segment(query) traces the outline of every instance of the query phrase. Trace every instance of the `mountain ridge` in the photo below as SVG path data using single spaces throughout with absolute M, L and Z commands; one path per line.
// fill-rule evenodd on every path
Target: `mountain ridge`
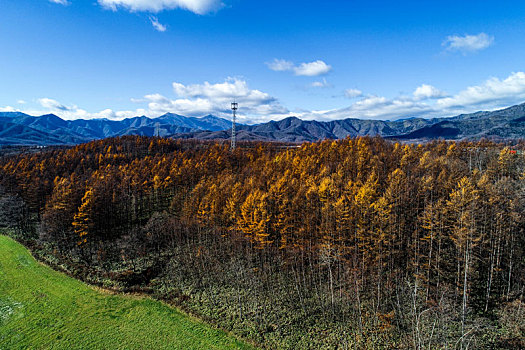
M 414 118 L 395 120 L 372 120 L 352 118 L 329 121 L 303 120 L 297 117 L 289 117 L 281 120 L 252 125 L 237 124 L 237 139 L 250 141 L 313 142 L 325 139 L 339 139 L 347 137 L 368 136 L 379 136 L 391 139 L 408 140 L 430 140 L 440 138 L 452 140 L 467 140 L 484 138 L 501 139 L 510 139 L 525 138 L 525 103 L 494 111 L 481 111 L 444 118 Z M 154 136 L 158 125 L 159 136 L 176 138 L 210 140 L 223 140 L 231 137 L 231 122 L 226 119 L 210 115 L 197 118 L 168 113 L 156 118 L 138 116 L 117 121 L 105 119 L 87 119 L 65 120 L 53 114 L 47 114 L 37 117 L 20 112 L 0 112 L 0 145 L 61 145 L 76 144 L 109 137 L 132 135 Z
M 379 136 L 391 139 L 422 141 L 435 139 L 460 140 L 472 140 L 484 138 L 496 139 L 500 140 L 525 138 L 525 103 L 494 111 L 482 111 L 454 116 L 428 119 L 420 118 L 414 118 L 395 120 L 371 120 L 351 118 L 331 121 L 312 121 L 302 120 L 296 117 L 291 117 L 278 121 L 272 121 L 263 124 L 242 126 L 237 128 L 246 132 L 245 137 L 249 134 L 254 135 L 253 139 L 292 142 L 318 141 L 324 139 L 339 139 L 347 137 L 368 136 Z M 227 136 L 222 132 L 197 132 L 188 134 L 178 134 L 173 137 L 204 139 L 223 139 Z
M 19 112 L 0 112 L 0 145 L 60 145 L 77 144 L 110 137 L 133 135 L 154 136 L 158 125 L 160 136 L 169 136 L 180 133 L 186 133 L 204 130 L 219 131 L 230 127 L 231 121 L 211 115 L 200 118 L 188 117 L 167 113 L 157 118 L 149 118 L 145 116 L 138 116 L 117 121 L 105 119 L 87 119 L 65 120 L 53 114 L 47 114 L 40 116 L 33 116 Z M 20 126 L 15 129 L 15 125 Z

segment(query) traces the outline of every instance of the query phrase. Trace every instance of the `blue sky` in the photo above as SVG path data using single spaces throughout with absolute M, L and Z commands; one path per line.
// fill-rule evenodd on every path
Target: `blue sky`
M 169 112 L 191 116 L 216 115 L 229 116 L 229 103 L 233 97 L 239 102 L 241 122 L 254 123 L 295 115 L 306 119 L 326 120 L 347 118 L 390 119 L 413 117 L 447 116 L 484 109 L 494 109 L 525 102 L 525 1 L 350 1 L 146 0 L 1 0 L 0 6 L 0 111 L 20 110 L 32 114 L 54 113 L 66 119 L 103 117 L 117 119 L 143 114 L 153 117 Z

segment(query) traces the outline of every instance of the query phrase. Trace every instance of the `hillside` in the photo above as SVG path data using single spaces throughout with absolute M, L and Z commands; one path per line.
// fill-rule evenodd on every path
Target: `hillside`
M 81 280 L 123 291 L 141 290 L 177 304 L 230 332 L 271 349 L 412 349 L 418 340 L 430 349 L 455 348 L 462 341 L 472 349 L 525 349 L 525 306 L 523 296 L 525 261 L 525 196 L 523 142 L 512 147 L 488 141 L 462 142 L 393 143 L 381 138 L 364 137 L 304 144 L 298 147 L 282 147 L 275 143 L 255 143 L 231 152 L 228 143 L 200 142 L 133 136 L 100 140 L 69 148 L 57 148 L 0 157 L 0 224 L 39 248 L 39 257 L 61 266 Z M 36 276 L 30 283 L 42 284 L 47 296 L 55 292 Z M 8 276 L 26 271 L 15 266 L 2 271 Z M 9 297 L 25 305 L 27 299 L 17 299 L 20 291 L 12 291 Z M 125 306 L 100 303 L 111 310 L 129 309 Z M 69 300 L 78 298 L 65 295 L 65 303 L 77 312 Z M 57 315 L 53 308 L 45 312 Z M 88 310 L 90 317 L 100 316 Z
M 36 262 L 25 248 L 11 239 L 0 235 L 0 343 L 2 349 L 52 348 L 57 349 L 250 349 L 251 347 L 227 335 L 223 331 L 216 330 L 157 301 L 142 297 L 114 295 L 93 289 L 83 283 L 64 275 Z

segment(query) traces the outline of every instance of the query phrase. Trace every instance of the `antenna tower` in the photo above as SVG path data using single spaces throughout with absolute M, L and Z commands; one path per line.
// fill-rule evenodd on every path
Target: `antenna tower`
M 238 108 L 238 103 L 236 103 L 235 101 L 231 103 L 231 108 L 233 112 L 232 126 L 231 145 L 231 149 L 232 151 L 235 150 L 236 146 L 236 131 L 235 127 L 236 119 L 236 111 Z

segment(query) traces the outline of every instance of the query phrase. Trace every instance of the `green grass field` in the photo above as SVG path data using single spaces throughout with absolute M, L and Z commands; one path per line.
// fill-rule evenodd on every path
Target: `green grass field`
M 229 349 L 233 348 L 248 349 L 253 348 L 219 330 L 215 329 L 164 304 L 146 297 L 112 295 L 95 289 L 81 282 L 49 268 L 37 262 L 30 254 L 26 248 L 9 238 L 0 234 L 0 349 L 208 349 Z

